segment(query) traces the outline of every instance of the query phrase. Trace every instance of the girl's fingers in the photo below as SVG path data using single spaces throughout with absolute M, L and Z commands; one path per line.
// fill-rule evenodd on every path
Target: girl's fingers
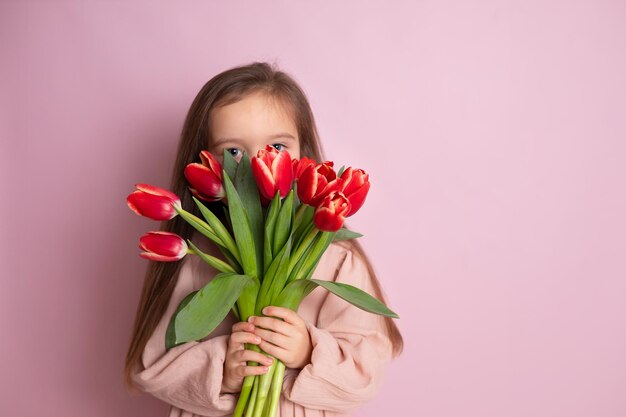
M 257 327 L 255 334 L 261 337 L 265 341 L 269 342 L 282 348 L 287 348 L 289 344 L 289 337 L 283 335 L 275 332 Z
M 289 356 L 288 351 L 280 347 L 266 341 L 262 341 L 259 346 L 263 351 L 272 356 L 284 362 L 289 362 Z
M 282 307 L 273 306 L 269 306 L 264 308 L 262 312 L 267 316 L 272 316 L 277 317 L 282 319 L 286 322 L 295 325 L 300 325 L 305 323 L 300 316 L 294 311 L 290 309 Z
M 269 369 L 269 367 L 265 366 L 248 366 L 242 365 L 236 368 L 236 373 L 241 377 L 243 377 L 251 375 L 261 375 L 267 373 Z
M 263 365 L 270 366 L 273 360 L 265 354 L 246 349 L 235 352 L 233 355 L 233 359 L 238 362 L 249 362 L 247 361 L 257 362 Z
M 246 332 L 251 332 L 254 330 L 254 326 L 252 323 L 246 322 L 237 322 L 232 326 L 232 330 L 231 333 L 239 332 L 243 332 L 248 331 Z
M 229 339 L 229 350 L 239 350 L 243 349 L 243 344 L 248 343 L 254 344 L 258 345 L 261 341 L 260 337 L 254 333 L 244 332 L 236 332 L 232 333 Z
M 292 325 L 282 320 L 271 317 L 251 316 L 249 319 L 251 325 L 268 329 L 273 330 L 273 331 L 287 336 L 291 336 L 293 334 Z

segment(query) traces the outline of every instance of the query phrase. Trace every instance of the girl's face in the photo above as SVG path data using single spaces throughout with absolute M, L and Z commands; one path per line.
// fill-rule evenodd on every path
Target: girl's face
M 213 108 L 210 115 L 211 136 L 209 140 L 208 149 L 219 161 L 223 163 L 223 153 L 225 149 L 233 155 L 236 160 L 240 159 L 244 151 L 251 157 L 256 155 L 258 150 L 263 149 L 268 145 L 275 147 L 279 151 L 287 150 L 292 158 L 299 159 L 300 155 L 299 139 L 296 126 L 289 113 L 279 102 L 274 100 L 266 94 L 255 92 L 236 102 L 225 106 Z

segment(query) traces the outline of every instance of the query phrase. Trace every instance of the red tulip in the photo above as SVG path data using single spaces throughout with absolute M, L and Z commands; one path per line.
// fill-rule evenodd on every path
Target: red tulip
M 370 187 L 369 178 L 368 174 L 361 169 L 354 169 L 350 167 L 343 172 L 341 176 L 341 190 L 348 199 L 350 201 L 351 209 L 346 217 L 350 216 L 360 209 L 364 202 Z
M 167 190 L 147 184 L 135 184 L 137 190 L 127 196 L 127 206 L 136 213 L 154 220 L 168 220 L 174 217 L 178 214 L 175 210 L 173 206 L 181 208 L 181 202 L 178 196 Z
M 201 163 L 191 163 L 186 166 L 184 173 L 187 180 L 191 185 L 189 188 L 192 194 L 199 199 L 210 202 L 214 201 L 218 201 L 224 198 L 226 194 L 222 181 L 222 167 L 212 154 L 205 150 L 200 152 Z
M 313 222 L 319 230 L 332 232 L 337 231 L 341 228 L 350 209 L 350 203 L 343 193 L 337 191 L 333 191 L 325 197 L 319 205 L 315 209 L 313 218 Z
M 139 254 L 141 257 L 155 261 L 163 261 L 167 262 L 176 261 L 182 258 L 187 254 L 188 248 L 187 244 L 181 237 L 174 233 L 159 231 L 151 231 L 141 237 L 139 248 L 145 251 Z
M 280 152 L 268 144 L 266 148 L 258 151 L 257 156 L 252 158 L 251 162 L 251 166 L 264 204 L 270 201 L 278 191 L 282 199 L 289 193 L 292 185 L 293 177 L 291 158 L 287 151 Z
M 292 160 L 292 164 L 294 180 L 298 180 L 302 174 L 304 170 L 310 166 L 314 166 L 317 164 L 315 160 L 306 157 L 302 157 L 302 158 L 298 160 L 296 159 Z
M 316 206 L 329 194 L 340 189 L 340 180 L 338 179 L 334 170 L 332 161 L 328 161 L 315 165 L 310 165 L 304 169 L 298 180 L 298 185 L 297 190 L 299 199 L 307 205 Z

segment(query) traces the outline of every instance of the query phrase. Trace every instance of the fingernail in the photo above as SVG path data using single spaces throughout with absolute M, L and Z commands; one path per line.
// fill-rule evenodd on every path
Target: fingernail
M 254 338 L 255 342 L 259 343 L 261 342 L 261 338 L 260 337 L 256 337 Z
M 265 360 L 266 364 L 271 365 L 273 361 L 273 359 L 272 358 L 268 358 Z
M 248 322 L 253 323 L 254 319 L 254 316 L 250 316 L 248 319 Z
M 262 312 L 264 313 L 262 314 L 267 314 L 269 310 L 268 306 L 267 308 L 266 306 L 265 308 L 263 308 Z

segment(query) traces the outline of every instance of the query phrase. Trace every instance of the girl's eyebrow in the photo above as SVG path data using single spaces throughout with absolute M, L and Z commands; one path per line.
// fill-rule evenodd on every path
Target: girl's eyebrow
M 290 134 L 285 132 L 281 132 L 273 135 L 268 136 L 268 139 L 287 138 L 295 140 L 295 138 L 294 136 Z
M 236 138 L 219 138 L 214 141 L 213 142 L 213 146 L 218 146 L 224 144 L 222 143 L 235 142 L 240 143 L 241 141 L 240 139 Z
M 269 140 L 281 138 L 290 139 L 295 141 L 296 139 L 294 136 L 289 133 L 285 132 L 282 132 L 274 134 L 268 136 L 267 139 Z M 218 146 L 224 143 L 231 142 L 237 142 L 241 143 L 243 139 L 237 138 L 230 138 L 226 137 L 228 138 L 220 138 L 216 139 L 213 143 L 214 146 Z

